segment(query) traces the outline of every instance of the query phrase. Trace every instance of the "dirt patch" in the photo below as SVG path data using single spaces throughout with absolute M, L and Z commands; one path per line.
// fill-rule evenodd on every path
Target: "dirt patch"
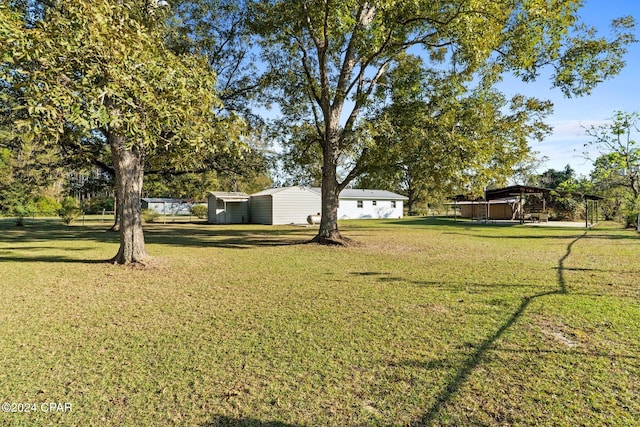
M 162 257 L 155 257 L 147 256 L 143 262 L 134 262 L 121 265 L 110 261 L 113 265 L 134 270 L 142 270 L 146 271 L 161 270 L 165 270 L 169 268 L 171 263 L 169 259 Z
M 556 342 L 561 344 L 568 348 L 574 348 L 580 345 L 580 343 L 577 339 L 576 335 L 572 332 L 570 330 L 567 326 L 555 324 L 547 320 L 540 320 L 538 324 L 542 333 L 547 337 L 551 339 Z
M 416 307 L 433 313 L 440 314 L 448 314 L 452 311 L 449 308 L 443 305 L 426 303 L 428 304 L 421 304 L 414 306 Z

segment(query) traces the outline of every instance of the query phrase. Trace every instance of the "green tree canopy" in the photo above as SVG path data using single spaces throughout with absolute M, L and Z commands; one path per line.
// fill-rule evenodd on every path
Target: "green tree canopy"
M 117 201 L 121 212 L 120 229 L 120 249 L 113 261 L 120 263 L 141 262 L 147 257 L 139 212 L 145 160 L 151 156 L 162 155 L 171 167 L 177 167 L 190 157 L 184 153 L 195 153 L 205 150 L 217 152 L 229 150 L 241 127 L 233 116 L 217 114 L 222 106 L 217 96 L 215 75 L 204 58 L 191 53 L 175 54 L 165 44 L 165 20 L 168 9 L 154 7 L 158 2 L 62 1 L 44 4 L 41 15 L 36 16 L 12 2 L 4 0 L 0 4 L 0 80 L 19 93 L 18 104 L 14 109 L 14 131 L 19 133 L 26 142 L 36 141 L 42 145 L 59 145 L 65 136 L 70 134 L 86 137 L 100 131 L 109 147 L 115 172 Z
M 600 155 L 594 162 L 594 172 L 592 177 L 601 180 L 608 180 L 613 185 L 623 187 L 628 190 L 635 201 L 640 195 L 640 142 L 637 138 L 640 133 L 640 114 L 636 112 L 629 113 L 617 110 L 609 123 L 598 126 L 591 126 L 587 131 L 587 135 L 592 139 L 584 146 L 594 147 Z
M 536 177 L 535 181 L 535 185 L 547 188 L 556 189 L 564 182 L 572 180 L 576 178 L 575 172 L 568 163 L 563 170 L 548 169 Z
M 528 141 L 542 138 L 551 129 L 542 121 L 551 109 L 551 103 L 515 95 L 510 101 L 483 81 L 474 87 L 457 80 L 456 76 L 434 70 L 426 70 L 420 58 L 409 56 L 401 60 L 381 82 L 378 95 L 386 103 L 369 119 L 377 131 L 373 141 L 362 161 L 363 174 L 358 180 L 358 185 L 373 186 L 397 191 L 409 197 L 408 203 L 409 213 L 414 212 L 417 203 L 424 204 L 429 196 L 433 200 L 441 199 L 445 196 L 461 192 L 481 194 L 484 186 L 503 185 L 514 173 L 514 168 L 530 155 Z
M 640 142 L 638 138 L 640 131 L 640 114 L 636 112 L 630 112 L 617 111 L 608 123 L 598 126 L 592 126 L 586 131 L 590 139 L 585 145 L 585 149 L 594 148 L 598 155 L 594 160 L 594 168 L 591 174 L 591 179 L 596 190 L 607 198 L 604 208 L 607 215 L 610 219 L 626 217 L 629 223 L 635 222 L 637 215 L 640 211 Z
M 265 60 L 269 63 L 268 79 L 273 90 L 271 99 L 278 100 L 284 118 L 291 124 L 308 124 L 313 127 L 322 155 L 322 218 L 316 242 L 338 242 L 342 240 L 337 223 L 338 193 L 361 173 L 361 158 L 367 151 L 362 147 L 371 142 L 370 129 L 362 119 L 375 102 L 375 90 L 393 63 L 409 49 L 419 51 L 432 68 L 443 70 L 459 81 L 480 78 L 495 82 L 505 72 L 513 73 L 525 80 L 535 80 L 543 67 L 552 67 L 552 84 L 568 95 L 586 94 L 599 82 L 616 74 L 622 67 L 626 45 L 634 40 L 631 30 L 635 24 L 631 17 L 615 20 L 613 37 L 599 37 L 593 29 L 584 26 L 578 21 L 579 0 L 555 2 L 528 0 L 375 1 L 355 0 L 312 2 L 301 0 L 253 1 L 253 29 L 261 38 Z M 338 168 L 347 156 L 352 167 L 339 175 Z

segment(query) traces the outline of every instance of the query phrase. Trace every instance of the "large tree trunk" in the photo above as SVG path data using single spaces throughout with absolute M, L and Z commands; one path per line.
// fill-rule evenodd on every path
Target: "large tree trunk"
M 323 244 L 344 245 L 350 241 L 342 237 L 338 229 L 338 210 L 340 187 L 337 180 L 337 158 L 336 151 L 337 141 L 330 141 L 325 141 L 325 146 L 323 149 L 323 161 L 321 191 L 321 219 L 318 233 L 312 240 L 312 242 Z
M 343 244 L 344 240 L 341 235 L 338 229 L 338 186 L 333 173 L 333 180 L 330 174 L 323 174 L 321 190 L 322 191 L 321 200 L 322 205 L 321 210 L 321 219 L 318 233 L 312 241 L 317 243 L 326 244 Z
M 120 241 L 120 247 L 116 256 L 112 259 L 113 263 L 122 264 L 143 263 L 147 257 L 142 226 L 141 209 L 141 203 L 144 167 L 144 156 L 140 150 L 133 148 L 126 148 L 125 137 L 110 132 L 108 138 L 112 154 L 116 177 L 116 199 L 118 204 L 117 208 L 120 221 L 119 227 Z

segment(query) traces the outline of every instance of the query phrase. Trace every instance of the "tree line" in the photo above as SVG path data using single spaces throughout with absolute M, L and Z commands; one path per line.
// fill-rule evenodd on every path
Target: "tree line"
M 322 219 L 315 242 L 347 244 L 337 227 L 338 192 L 352 184 L 389 187 L 409 196 L 412 212 L 426 199 L 463 187 L 473 189 L 500 184 L 536 158 L 527 142 L 543 138 L 551 130 L 544 120 L 553 107 L 548 101 L 521 96 L 505 97 L 495 86 L 506 73 L 528 82 L 538 78 L 542 70 L 551 70 L 552 85 L 569 97 L 588 94 L 598 83 L 614 76 L 622 69 L 627 46 L 634 41 L 635 19 L 623 16 L 612 22 L 612 33 L 602 36 L 579 20 L 581 1 L 545 2 L 534 1 L 432 0 L 407 1 L 205 0 L 164 2 L 156 0 L 119 1 L 109 0 L 0 0 L 0 168 L 4 209 L 49 200 L 34 189 L 45 188 L 63 171 L 97 167 L 112 177 L 121 243 L 115 263 L 144 262 L 146 256 L 139 204 L 144 191 L 188 192 L 194 195 L 208 185 L 231 190 L 269 186 L 269 170 L 280 166 L 289 178 L 322 186 Z M 256 114 L 271 105 L 278 113 Z

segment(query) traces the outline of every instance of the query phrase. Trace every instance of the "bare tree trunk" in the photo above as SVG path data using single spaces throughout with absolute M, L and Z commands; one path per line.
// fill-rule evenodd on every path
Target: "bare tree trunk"
M 322 182 L 321 185 L 321 219 L 318 233 L 311 241 L 315 243 L 334 245 L 344 245 L 349 243 L 348 239 L 343 238 L 338 229 L 338 210 L 340 187 L 337 180 L 337 155 L 335 154 L 337 141 L 325 141 L 323 157 Z
M 119 215 L 120 248 L 116 256 L 112 259 L 113 263 L 122 264 L 143 263 L 147 257 L 142 226 L 141 209 L 141 204 L 144 164 L 143 153 L 134 148 L 126 148 L 126 137 L 113 133 L 109 133 L 108 138 L 112 154 L 116 177 L 116 192 L 117 208 Z
M 120 226 L 120 211 L 117 198 L 117 195 L 114 195 L 114 222 L 112 226 L 110 227 L 108 231 L 113 232 L 119 232 Z
M 312 241 L 317 243 L 326 244 L 343 244 L 344 240 L 339 232 L 337 223 L 338 217 L 338 187 L 335 181 L 323 174 L 322 185 L 322 205 L 320 226 L 317 234 Z
M 417 212 L 415 212 L 415 209 L 417 192 L 413 186 L 412 186 L 410 180 L 409 183 L 407 187 L 407 197 L 408 195 L 407 205 L 408 215 L 411 216 L 417 215 Z

